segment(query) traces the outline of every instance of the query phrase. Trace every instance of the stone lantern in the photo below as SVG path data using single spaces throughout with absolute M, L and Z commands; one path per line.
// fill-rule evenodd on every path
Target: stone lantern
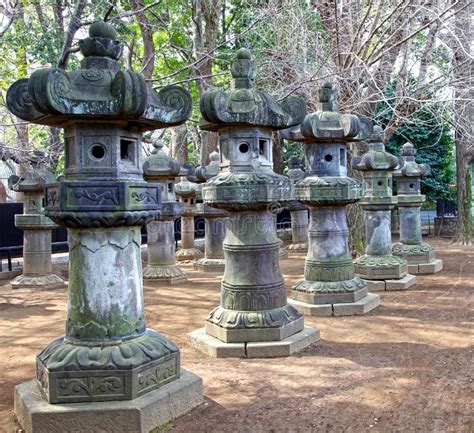
M 197 183 L 189 181 L 187 177 L 182 176 L 179 183 L 175 184 L 175 189 L 176 195 L 182 204 L 183 208 L 181 216 L 181 247 L 176 253 L 176 257 L 178 261 L 196 260 L 204 256 L 201 250 L 195 247 L 195 232 L 194 217 L 197 213 L 196 206 L 196 197 L 200 188 Z
M 81 69 L 69 72 L 55 68 L 35 71 L 30 78 L 16 81 L 7 93 L 8 108 L 17 116 L 33 123 L 63 128 L 65 140 L 65 174 L 59 183 L 46 185 L 46 214 L 55 222 L 68 228 L 69 244 L 69 290 L 66 335 L 50 343 L 37 357 L 37 384 L 31 381 L 16 387 L 15 410 L 19 421 L 33 431 L 50 431 L 51 426 L 61 426 L 60 431 L 147 432 L 202 402 L 202 384 L 199 377 L 180 369 L 180 353 L 178 348 L 164 336 L 146 327 L 144 309 L 141 260 L 141 226 L 158 216 L 161 207 L 160 184 L 144 182 L 141 161 L 142 132 L 181 124 L 190 116 L 192 104 L 189 92 L 174 86 L 166 87 L 156 93 L 137 72 L 121 69 L 119 62 L 123 47 L 111 25 L 101 22 L 90 25 L 88 37 L 78 42 L 84 58 L 81 63 Z M 174 403 L 179 394 L 179 404 Z
M 402 168 L 394 173 L 397 180 L 397 189 L 398 207 L 400 223 L 400 241 L 392 246 L 392 254 L 400 256 L 407 260 L 408 266 L 408 272 L 415 274 L 432 274 L 441 271 L 443 267 L 443 261 L 435 258 L 435 253 L 432 247 L 427 243 L 423 242 L 422 237 L 420 210 L 425 198 L 421 193 L 421 178 L 430 173 L 430 167 L 426 164 L 418 164 L 415 160 L 416 150 L 412 143 L 405 143 L 402 149 L 401 158 L 403 162 Z
M 228 217 L 227 212 L 210 206 L 205 203 L 197 203 L 197 212 L 205 218 L 205 249 L 204 258 L 197 260 L 194 264 L 194 268 L 199 270 L 220 272 L 224 271 L 225 265 L 223 246 L 223 241 L 225 236 Z M 218 152 L 212 152 L 209 156 L 210 160 L 210 164 L 206 166 L 197 168 L 196 173 L 199 180 L 204 182 L 214 177 L 219 173 L 220 165 L 220 156 Z
M 401 257 L 392 255 L 391 228 L 391 211 L 397 203 L 397 198 L 392 195 L 392 174 L 399 163 L 398 158 L 386 151 L 383 141 L 381 128 L 375 125 L 373 133 L 367 141 L 369 150 L 361 156 L 353 157 L 352 166 L 354 170 L 362 171 L 366 193 L 360 203 L 364 211 L 365 223 L 365 237 L 366 241 L 365 254 L 355 260 L 355 273 L 366 281 L 369 290 L 399 290 L 408 288 L 416 282 L 416 277 L 407 273 L 407 261 Z
M 147 224 L 148 263 L 143 272 L 143 278 L 150 281 L 173 285 L 187 280 L 186 275 L 176 264 L 175 250 L 175 239 L 174 222 L 182 213 L 182 203 L 176 201 L 175 188 L 175 179 L 180 171 L 180 165 L 178 161 L 170 157 L 163 148 L 163 142 L 157 141 L 154 145 L 154 149 L 149 157 L 144 160 L 143 168 L 145 181 L 159 182 L 161 186 L 162 208 L 160 215 L 154 220 Z
M 290 210 L 292 235 L 292 243 L 288 246 L 288 250 L 299 252 L 306 252 L 308 249 L 308 208 L 297 200 L 292 200 L 287 207 Z M 295 198 L 294 194 L 295 192 L 294 188 L 296 183 L 304 178 L 305 174 L 300 159 L 293 155 L 288 162 L 289 171 L 288 169 L 287 175 L 292 184 L 292 198 Z
M 52 273 L 51 254 L 51 242 L 52 230 L 58 226 L 44 215 L 43 202 L 45 184 L 57 182 L 54 175 L 41 166 L 41 160 L 44 156 L 41 151 L 35 151 L 36 161 L 32 161 L 32 169 L 23 176 L 19 177 L 15 175 L 11 176 L 8 181 L 11 190 L 23 193 L 23 214 L 15 216 L 15 226 L 23 231 L 23 274 L 16 277 L 10 284 L 13 289 L 23 288 L 38 289 L 54 289 L 67 287 L 65 283 L 59 276 Z
M 306 177 L 295 184 L 295 199 L 310 207 L 309 240 L 308 253 L 305 263 L 304 278 L 293 287 L 290 303 L 300 310 L 311 315 L 326 316 L 341 316 L 367 313 L 379 305 L 380 300 L 378 295 L 369 294 L 365 283 L 354 274 L 354 267 L 348 241 L 349 233 L 347 223 L 346 206 L 359 200 L 362 195 L 362 186 L 359 181 L 347 176 L 347 147 L 349 142 L 354 141 L 360 130 L 359 118 L 353 115 L 338 113 L 336 105 L 336 92 L 331 83 L 325 83 L 319 93 L 322 110 L 306 116 L 300 125 L 282 133 L 283 138 L 304 143 L 306 167 Z
M 281 207 L 290 197 L 290 184 L 287 177 L 275 174 L 272 170 L 272 132 L 298 123 L 305 115 L 305 104 L 300 98 L 290 97 L 279 103 L 270 95 L 255 88 L 255 66 L 248 49 L 239 49 L 231 66 L 234 88 L 228 92 L 220 90 L 205 92 L 200 102 L 202 116 L 201 129 L 218 132 L 221 158 L 221 172 L 203 185 L 203 201 L 213 207 L 227 211 L 229 215 L 229 223 L 224 242 L 225 270 L 221 286 L 221 302 L 207 317 L 205 327 L 189 334 L 189 342 L 212 356 L 264 357 L 289 355 L 294 351 L 302 349 L 319 338 L 319 331 L 311 328 L 305 328 L 302 314 L 287 303 L 284 281 L 280 268 L 278 254 L 279 246 L 272 209 Z

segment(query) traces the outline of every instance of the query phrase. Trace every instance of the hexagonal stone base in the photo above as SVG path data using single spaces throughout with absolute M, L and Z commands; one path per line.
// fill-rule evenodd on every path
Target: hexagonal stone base
M 198 329 L 188 334 L 188 343 L 192 346 L 212 357 L 219 358 L 235 357 L 248 358 L 264 358 L 289 356 L 320 340 L 320 330 L 304 326 L 303 330 L 281 341 L 273 341 L 242 343 L 226 343 L 218 339 L 207 334 L 205 328 Z
M 176 253 L 176 259 L 179 261 L 195 260 L 199 259 L 203 257 L 203 252 L 197 248 L 192 248 L 188 249 L 179 249 Z
M 15 279 L 11 281 L 11 289 L 29 289 L 42 290 L 63 289 L 69 286 L 58 276 L 54 274 L 48 274 L 46 275 L 18 275 Z
M 402 278 L 394 280 L 364 280 L 367 285 L 368 290 L 372 291 L 395 290 L 405 290 L 413 286 L 416 282 L 416 276 L 414 275 L 408 274 Z
M 184 271 L 180 269 L 177 265 L 172 265 L 156 266 L 148 264 L 144 269 L 143 274 L 143 278 L 145 283 L 152 283 L 166 285 L 172 285 L 181 283 L 187 281 L 187 277 Z
M 296 333 L 301 332 L 304 328 L 304 319 L 302 316 L 297 319 L 281 327 L 255 328 L 228 329 L 209 322 L 205 322 L 206 333 L 224 342 L 241 343 L 253 341 L 253 342 L 272 341 L 280 341 L 285 339 Z
M 380 297 L 375 294 L 368 293 L 365 297 L 355 302 L 349 303 L 327 304 L 319 305 L 321 304 L 312 304 L 291 299 L 288 300 L 288 303 L 304 314 L 311 316 L 342 316 L 361 315 L 369 312 L 379 306 L 380 302 Z
M 224 272 L 225 268 L 225 260 L 223 259 L 213 259 L 204 258 L 197 260 L 193 265 L 194 269 L 197 270 L 209 272 Z
M 435 259 L 428 263 L 422 263 L 415 265 L 408 265 L 408 272 L 411 274 L 433 274 L 439 272 L 443 269 L 443 263 L 441 259 Z
M 44 399 L 35 380 L 28 381 L 15 387 L 15 398 L 14 409 L 16 417 L 26 433 L 47 433 L 58 432 L 65 433 L 88 432 L 114 433 L 120 432 L 149 433 L 152 429 L 156 429 L 169 421 L 186 413 L 203 402 L 203 393 L 202 378 L 181 368 L 181 374 L 180 378 L 160 388 L 134 400 L 86 403 L 50 404 Z

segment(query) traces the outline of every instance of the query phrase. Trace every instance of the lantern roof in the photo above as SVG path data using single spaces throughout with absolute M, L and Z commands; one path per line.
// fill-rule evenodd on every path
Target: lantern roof
M 399 159 L 392 154 L 386 151 L 383 141 L 382 129 L 378 126 L 374 126 L 373 132 L 367 140 L 369 150 L 362 155 L 353 157 L 352 162 L 352 166 L 355 170 L 364 171 L 393 171 L 399 164 Z
M 319 89 L 319 101 L 321 105 L 321 110 L 307 115 L 298 126 L 289 129 L 281 132 L 282 138 L 299 142 L 339 142 L 357 141 L 359 133 L 361 129 L 359 118 L 354 115 L 340 113 L 337 108 L 336 97 L 337 99 L 337 92 L 332 83 L 327 82 Z
M 143 171 L 145 180 L 160 180 L 160 178 L 175 178 L 180 172 L 180 163 L 168 155 L 164 148 L 164 142 L 160 140 L 153 143 L 154 148 L 150 156 L 144 159 L 143 166 Z
M 200 109 L 203 117 L 201 121 L 201 129 L 215 131 L 231 126 L 250 127 L 262 127 L 274 130 L 284 129 L 300 123 L 306 113 L 306 104 L 300 97 L 290 96 L 279 102 L 269 93 L 257 89 L 255 83 L 256 69 L 250 50 L 243 48 L 237 51 L 231 69 L 233 80 L 233 89 L 228 91 L 220 90 L 207 91 L 200 99 Z
M 431 170 L 430 166 L 427 164 L 420 164 L 415 161 L 416 149 L 412 143 L 408 142 L 402 145 L 401 158 L 403 165 L 400 170 L 400 177 L 422 177 L 429 174 Z
M 189 118 L 192 108 L 192 101 L 189 92 L 177 86 L 167 86 L 158 91 L 154 90 L 142 75 L 127 69 L 121 69 L 119 62 L 124 44 L 118 40 L 115 29 L 107 22 L 93 23 L 89 28 L 89 37 L 79 41 L 79 47 L 84 58 L 81 63 L 81 69 L 69 72 L 59 68 L 42 69 L 34 72 L 29 79 L 18 80 L 9 89 L 7 95 L 7 105 L 12 113 L 22 119 L 34 123 L 60 127 L 64 127 L 77 122 L 85 123 L 89 122 L 120 123 L 126 127 L 136 127 L 139 131 L 152 130 L 181 124 Z

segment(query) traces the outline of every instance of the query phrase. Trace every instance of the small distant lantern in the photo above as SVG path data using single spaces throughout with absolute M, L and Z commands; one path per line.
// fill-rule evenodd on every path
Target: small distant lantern
M 158 217 L 147 224 L 148 263 L 143 272 L 143 278 L 148 281 L 169 284 L 175 284 L 186 281 L 186 274 L 176 265 L 175 248 L 175 238 L 174 221 L 181 216 L 183 208 L 182 203 L 176 200 L 175 189 L 175 179 L 180 172 L 180 165 L 178 161 L 170 157 L 165 151 L 163 142 L 158 141 L 154 143 L 154 149 L 149 157 L 144 160 L 143 167 L 145 181 L 159 182 L 161 186 L 162 209 Z
M 392 193 L 392 178 L 393 172 L 399 163 L 398 158 L 386 151 L 383 141 L 381 128 L 375 125 L 374 132 L 368 140 L 369 151 L 358 157 L 354 157 L 352 161 L 353 169 L 361 171 L 364 179 L 365 193 L 363 198 L 360 202 L 361 206 L 365 213 L 365 239 L 366 243 L 365 254 L 355 260 L 355 271 L 357 275 L 364 279 L 371 290 L 386 290 L 405 289 L 413 285 L 416 281 L 416 277 L 407 273 L 407 261 L 399 256 L 392 255 L 391 226 L 391 212 L 397 203 L 397 198 Z
M 402 257 L 407 260 L 408 266 L 408 271 L 413 274 L 431 274 L 436 273 L 442 270 L 443 264 L 442 260 L 436 258 L 435 253 L 431 245 L 422 241 L 421 210 L 421 205 L 425 200 L 425 196 L 421 194 L 421 178 L 430 173 L 430 167 L 426 164 L 418 164 L 415 160 L 416 150 L 413 144 L 408 142 L 403 145 L 401 155 L 403 166 L 394 173 L 397 180 L 397 190 L 398 206 L 400 225 L 400 241 L 394 244 L 392 250 L 393 254 Z

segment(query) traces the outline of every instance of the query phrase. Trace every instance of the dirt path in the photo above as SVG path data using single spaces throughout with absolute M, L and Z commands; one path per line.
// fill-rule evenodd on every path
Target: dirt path
M 206 356 L 186 344 L 186 333 L 201 326 L 208 311 L 219 302 L 219 277 L 194 271 L 188 268 L 190 280 L 186 285 L 170 288 L 160 288 L 146 285 L 145 300 L 148 326 L 159 330 L 180 346 L 182 353 L 182 366 L 203 377 L 206 402 L 187 415 L 173 422 L 169 431 L 175 433 L 370 432 L 474 433 L 474 327 L 474 249 L 449 247 L 447 241 L 430 240 L 444 262 L 444 272 L 433 276 L 419 276 L 415 290 L 381 293 L 382 306 L 367 316 L 340 318 L 306 318 L 306 324 L 320 328 L 322 340 L 298 355 L 288 358 L 250 360 L 238 359 L 217 360 Z M 24 290 L 11 291 L 7 286 L 0 286 L 0 360 L 2 367 L 0 390 L 0 432 L 14 433 L 13 408 L 13 389 L 16 384 L 34 377 L 35 355 L 50 341 L 64 332 L 66 293 L 62 291 L 35 292 Z M 281 262 L 288 289 L 301 276 L 304 255 L 297 255 Z

